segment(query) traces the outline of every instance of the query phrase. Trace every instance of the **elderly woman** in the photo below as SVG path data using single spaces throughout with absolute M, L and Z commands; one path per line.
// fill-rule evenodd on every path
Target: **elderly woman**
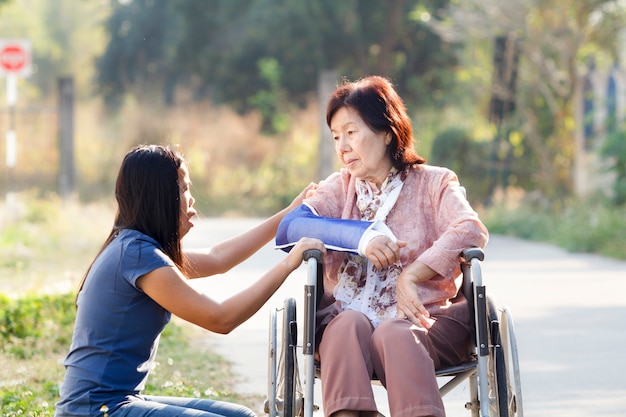
M 468 202 L 455 174 L 448 169 L 426 165 L 425 160 L 414 151 L 411 123 L 404 105 L 389 80 L 374 75 L 355 82 L 344 83 L 335 90 L 328 103 L 326 118 L 334 139 L 337 156 L 345 167 L 327 178 L 293 211 L 282 220 L 277 233 L 277 246 L 289 250 L 293 242 L 305 236 L 321 239 L 330 250 L 325 257 L 325 285 L 317 316 L 318 352 L 320 357 L 324 413 L 328 416 L 378 416 L 370 379 L 375 374 L 386 388 L 392 417 L 445 416 L 445 411 L 436 380 L 435 368 L 459 364 L 468 357 L 471 326 L 467 301 L 460 291 L 460 253 L 468 247 L 483 247 L 488 241 L 488 232 Z

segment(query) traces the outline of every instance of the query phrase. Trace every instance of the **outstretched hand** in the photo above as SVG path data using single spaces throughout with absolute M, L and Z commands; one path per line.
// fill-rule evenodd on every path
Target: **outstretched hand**
M 301 205 L 304 199 L 311 197 L 314 192 L 314 190 L 318 188 L 318 184 L 312 182 L 304 188 L 299 194 L 299 195 L 295 197 L 288 207 L 289 212 L 290 211 Z

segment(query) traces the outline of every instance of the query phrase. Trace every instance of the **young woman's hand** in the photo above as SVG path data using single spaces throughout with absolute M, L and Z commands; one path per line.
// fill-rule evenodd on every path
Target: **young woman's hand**
M 304 199 L 309 198 L 313 194 L 314 190 L 318 188 L 318 184 L 311 182 L 308 186 L 303 189 L 299 195 L 294 198 L 294 199 L 288 207 L 287 210 L 290 211 L 301 205 Z
M 302 237 L 290 251 L 285 260 L 287 267 L 292 271 L 299 267 L 303 259 L 303 255 L 306 250 L 313 249 L 318 249 L 324 254 L 327 252 L 321 240 L 313 238 Z

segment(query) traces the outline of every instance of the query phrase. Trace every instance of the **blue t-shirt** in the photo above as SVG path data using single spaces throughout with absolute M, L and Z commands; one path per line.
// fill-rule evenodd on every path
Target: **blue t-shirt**
M 103 404 L 111 411 L 122 403 L 140 398 L 140 392 L 143 388 L 154 361 L 161 332 L 172 316 L 136 286 L 136 279 L 160 267 L 176 265 L 162 250 L 155 240 L 135 230 L 123 229 L 96 259 L 78 296 L 77 302 L 78 306 L 72 342 L 69 353 L 65 359 L 66 375 L 60 391 L 61 399 L 56 405 L 57 416 L 97 416 Z

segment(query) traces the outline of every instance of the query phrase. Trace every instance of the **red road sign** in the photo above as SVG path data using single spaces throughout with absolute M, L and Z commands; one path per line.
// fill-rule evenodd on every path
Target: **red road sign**
M 30 53 L 30 44 L 28 41 L 18 40 L 0 40 L 0 75 L 13 74 L 24 76 L 30 75 L 31 58 Z

